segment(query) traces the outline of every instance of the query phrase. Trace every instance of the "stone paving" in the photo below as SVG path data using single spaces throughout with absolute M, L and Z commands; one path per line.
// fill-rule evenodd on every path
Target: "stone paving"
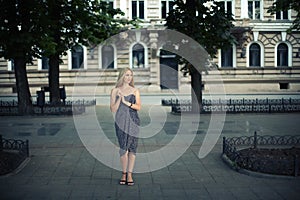
M 211 116 L 207 114 L 201 115 L 199 121 L 191 115 L 184 118 L 178 115 L 172 115 L 168 107 L 146 105 L 140 112 L 144 135 L 156 133 L 152 137 L 140 139 L 138 152 L 145 153 L 157 150 L 170 143 L 177 134 L 189 135 L 196 134 L 192 143 L 179 159 L 159 170 L 134 174 L 135 185 L 131 187 L 117 184 L 122 172 L 105 165 L 100 162 L 87 150 L 79 136 L 75 122 L 72 116 L 33 116 L 29 118 L 12 116 L 0 117 L 0 133 L 5 138 L 28 139 L 30 144 L 30 157 L 27 163 L 15 173 L 0 177 L 0 199 L 119 199 L 139 199 L 143 200 L 162 199 L 182 200 L 187 199 L 248 199 L 259 199 L 263 200 L 270 199 L 278 200 L 283 199 L 299 199 L 300 193 L 300 178 L 296 177 L 284 178 L 274 177 L 266 178 L 244 175 L 230 169 L 221 159 L 222 145 L 222 136 L 229 137 L 247 135 L 252 135 L 256 131 L 262 135 L 295 135 L 300 134 L 300 113 L 258 114 L 227 114 L 221 136 L 211 152 L 205 158 L 199 159 L 198 153 L 210 124 Z M 116 144 L 113 118 L 108 106 L 96 106 L 95 110 L 98 122 L 107 137 L 112 143 Z M 188 127 L 178 132 L 178 126 L 181 122 Z M 88 129 L 89 125 L 87 121 L 87 134 L 98 130 Z M 189 125 L 195 124 L 199 125 L 195 131 Z M 80 118 L 85 118 L 89 114 L 83 114 Z M 137 157 L 137 167 L 139 167 L 139 157 Z M 163 119 L 157 115 L 164 115 Z

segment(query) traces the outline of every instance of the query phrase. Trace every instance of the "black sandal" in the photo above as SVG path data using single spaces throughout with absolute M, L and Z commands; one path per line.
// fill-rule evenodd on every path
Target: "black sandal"
M 120 179 L 119 183 L 120 185 L 124 185 L 128 182 L 126 181 L 127 179 L 127 173 L 126 172 L 122 172 L 122 175 L 126 175 L 126 178 L 124 179 Z
M 134 181 L 127 181 L 127 185 L 129 186 L 133 186 L 134 185 Z M 129 175 L 129 173 L 132 174 L 132 172 L 128 172 Z

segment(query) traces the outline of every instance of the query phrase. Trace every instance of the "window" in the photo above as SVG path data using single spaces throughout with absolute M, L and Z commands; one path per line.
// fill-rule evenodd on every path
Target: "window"
M 161 1 L 161 18 L 164 19 L 167 17 L 168 12 L 169 12 L 173 9 L 174 3 L 174 1 L 172 0 L 164 0 L 166 1 Z
M 49 68 L 49 58 L 44 56 L 43 56 L 41 60 L 42 62 L 42 70 L 48 70 Z
M 83 47 L 79 45 L 75 46 L 74 46 L 71 51 L 72 53 L 72 69 L 78 69 L 83 68 Z
M 103 2 L 107 3 L 110 8 L 114 8 L 114 0 L 100 0 Z
M 114 1 L 112 0 L 106 0 L 106 3 L 108 3 L 110 8 L 114 8 Z
M 261 62 L 260 64 L 261 58 L 261 49 L 259 45 L 255 43 L 253 45 L 252 43 L 249 49 L 249 66 L 252 67 L 257 67 L 261 66 Z
M 139 18 L 139 19 L 143 19 L 145 18 L 144 15 L 144 1 L 138 0 L 134 1 L 132 1 L 132 7 L 131 5 L 132 11 L 132 19 Z
M 221 67 L 233 67 L 233 48 L 231 47 L 226 49 L 221 49 Z
M 288 52 L 288 48 L 287 44 L 283 43 L 282 43 L 278 45 L 277 50 L 277 66 L 280 67 L 287 67 L 289 62 L 288 61 L 288 56 L 289 58 Z
M 258 0 L 249 0 L 248 3 L 248 15 L 250 19 L 261 19 L 261 13 L 260 9 L 261 9 L 260 1 Z
M 132 49 L 132 68 L 144 68 L 145 66 L 145 50 L 144 48 L 141 44 L 137 43 L 139 44 L 135 44 Z
M 288 19 L 288 11 L 278 11 L 280 12 L 276 12 L 276 18 L 277 20 L 281 20 Z
M 289 83 L 279 83 L 279 86 L 281 90 L 286 90 L 290 88 L 289 85 Z
M 232 4 L 233 6 L 232 0 L 222 0 L 224 1 L 220 1 L 221 5 L 222 8 L 230 15 L 234 14 L 233 13 L 233 11 Z
M 102 65 L 102 69 L 114 69 L 114 49 L 112 45 L 104 45 L 102 48 L 101 55 L 101 59 L 102 59 L 101 63 Z
M 15 66 L 14 65 L 14 60 L 12 59 L 8 61 L 8 70 L 10 71 L 14 71 Z

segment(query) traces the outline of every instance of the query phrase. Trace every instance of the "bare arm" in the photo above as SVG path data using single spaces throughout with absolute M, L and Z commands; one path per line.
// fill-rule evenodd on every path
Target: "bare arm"
M 120 95 L 118 99 L 117 98 L 118 94 L 119 96 L 119 89 L 115 88 L 113 90 L 112 88 L 110 99 L 110 108 L 111 112 L 115 112 L 117 111 L 121 101 L 122 97 Z

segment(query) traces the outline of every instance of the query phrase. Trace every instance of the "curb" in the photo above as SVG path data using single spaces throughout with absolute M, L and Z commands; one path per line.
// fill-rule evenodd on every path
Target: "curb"
M 30 162 L 31 158 L 29 157 L 27 157 L 16 169 L 9 173 L 4 175 L 0 176 L 0 179 L 3 178 L 9 177 L 17 174 L 24 168 L 25 168 L 26 165 Z
M 299 177 L 292 176 L 278 175 L 268 174 L 257 172 L 252 171 L 245 169 L 242 168 L 238 166 L 232 161 L 224 154 L 221 154 L 221 157 L 224 162 L 233 170 L 242 174 L 254 177 L 261 178 L 277 179 L 281 180 L 279 179 L 298 179 Z

